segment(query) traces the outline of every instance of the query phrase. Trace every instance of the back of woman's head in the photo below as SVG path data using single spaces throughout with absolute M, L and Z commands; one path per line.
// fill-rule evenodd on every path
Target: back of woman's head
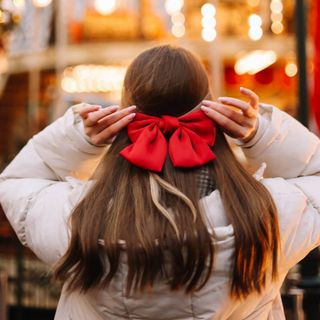
M 126 106 L 131 105 L 136 105 L 139 111 L 147 114 L 156 116 L 165 115 L 179 116 L 185 113 L 199 104 L 208 94 L 209 87 L 206 72 L 200 61 L 190 52 L 182 48 L 167 46 L 160 46 L 148 50 L 139 55 L 131 64 L 128 68 L 124 82 L 122 101 L 122 105 Z
M 118 270 L 122 253 L 126 254 L 128 267 L 127 290 L 143 290 L 152 287 L 157 280 L 166 281 L 171 290 L 183 289 L 187 292 L 199 290 L 205 285 L 212 273 L 216 240 L 214 231 L 210 232 L 205 213 L 200 206 L 199 199 L 204 195 L 200 182 L 210 181 L 209 186 L 215 185 L 220 193 L 227 217 L 234 229 L 235 247 L 233 266 L 230 271 L 231 294 L 236 297 L 244 297 L 253 292 L 260 292 L 265 285 L 267 273 L 271 272 L 273 279 L 277 274 L 277 257 L 279 242 L 279 233 L 275 206 L 268 191 L 244 170 L 232 153 L 221 131 L 217 130 L 216 141 L 213 150 L 218 158 L 201 167 L 186 169 L 173 167 L 169 157 L 165 161 L 162 171 L 158 174 L 136 167 L 122 157 L 119 152 L 130 144 L 127 131 L 123 130 L 119 133 L 101 162 L 95 175 L 96 183 L 74 210 L 71 220 L 71 240 L 68 250 L 56 269 L 56 276 L 68 282 L 69 291 L 78 289 L 85 291 L 91 288 L 108 286 L 115 276 Z M 208 79 L 204 68 L 197 58 L 186 49 L 162 46 L 145 51 L 136 58 L 129 67 L 124 81 L 122 105 L 126 106 L 134 104 L 140 112 L 156 116 L 166 115 L 179 116 L 195 108 L 209 93 Z M 103 239 L 103 246 L 99 245 Z

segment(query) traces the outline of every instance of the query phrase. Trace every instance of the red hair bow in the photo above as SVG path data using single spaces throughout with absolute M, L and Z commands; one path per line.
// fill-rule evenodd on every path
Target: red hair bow
M 168 152 L 174 167 L 190 168 L 202 165 L 216 158 L 209 146 L 213 146 L 216 135 L 216 129 L 214 123 L 200 110 L 179 117 L 167 116 L 156 117 L 146 115 L 141 113 L 137 113 L 134 119 L 127 127 L 129 137 L 132 143 L 121 151 L 120 155 L 136 166 L 149 170 L 157 172 L 161 172 Z M 165 136 L 169 137 L 169 141 L 167 141 Z

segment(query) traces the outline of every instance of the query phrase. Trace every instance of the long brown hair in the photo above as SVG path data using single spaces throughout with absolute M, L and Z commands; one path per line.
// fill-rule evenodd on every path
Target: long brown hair
M 108 286 L 116 274 L 120 264 L 121 255 L 125 253 L 128 267 L 127 290 L 143 290 L 151 287 L 158 280 L 166 281 L 171 290 L 184 289 L 186 293 L 200 290 L 208 280 L 213 269 L 215 245 L 214 234 L 209 233 L 204 213 L 199 204 L 198 169 L 178 169 L 173 167 L 170 160 L 166 160 L 163 170 L 159 175 L 134 166 L 120 156 L 119 152 L 130 143 L 126 130 L 119 133 L 101 162 L 95 174 L 95 184 L 74 210 L 71 217 L 71 237 L 69 248 L 56 267 L 56 276 L 66 282 L 68 290 L 80 290 L 84 292 L 95 287 Z M 269 271 L 274 279 L 277 274 L 277 258 L 279 243 L 279 234 L 276 208 L 268 191 L 245 170 L 235 158 L 222 132 L 218 130 L 214 151 L 218 158 L 208 165 L 210 176 L 220 193 L 226 214 L 234 229 L 235 243 L 234 263 L 231 272 L 231 295 L 238 298 L 245 297 L 252 292 L 259 292 L 264 288 Z M 182 115 L 197 106 L 209 92 L 208 78 L 202 65 L 196 57 L 185 49 L 168 46 L 161 46 L 145 51 L 136 58 L 129 67 L 124 81 L 122 105 L 136 105 L 139 111 L 152 115 Z M 105 246 L 99 245 L 102 239 Z

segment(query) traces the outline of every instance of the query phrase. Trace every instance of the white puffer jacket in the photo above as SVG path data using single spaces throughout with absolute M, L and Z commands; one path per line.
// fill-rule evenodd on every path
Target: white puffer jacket
M 215 269 L 210 280 L 200 292 L 189 295 L 169 291 L 165 284 L 158 282 L 152 293 L 144 294 L 137 293 L 128 297 L 124 295 L 124 285 L 127 269 L 124 256 L 115 280 L 108 288 L 102 291 L 96 290 L 85 295 L 75 292 L 69 295 L 63 290 L 56 314 L 55 320 L 144 319 L 170 319 L 174 320 L 209 319 L 259 320 L 270 319 L 280 320 L 284 318 L 279 290 L 288 270 L 304 257 L 308 252 L 320 245 L 320 175 L 320 143 L 318 138 L 288 115 L 271 106 L 260 105 L 260 124 L 256 136 L 248 143 L 242 146 L 245 154 L 250 164 L 258 167 L 264 161 L 267 165 L 266 173 L 270 178 L 260 180 L 271 192 L 278 209 L 281 229 L 282 249 L 279 265 L 280 269 L 279 281 L 268 284 L 262 294 L 252 294 L 243 302 L 232 300 L 229 296 L 229 271 L 234 250 L 234 236 L 233 227 L 227 221 L 218 190 L 202 199 L 208 217 L 215 229 L 217 240 Z M 68 218 L 73 208 L 95 181 L 82 181 L 71 177 L 84 163 L 98 159 L 106 149 L 91 145 L 84 135 L 81 120 L 74 108 L 70 108 L 63 117 L 32 138 L 2 174 L 0 186 L 0 201 L 6 214 L 22 243 L 30 247 L 40 259 L 50 264 L 55 263 L 64 253 L 68 245 Z

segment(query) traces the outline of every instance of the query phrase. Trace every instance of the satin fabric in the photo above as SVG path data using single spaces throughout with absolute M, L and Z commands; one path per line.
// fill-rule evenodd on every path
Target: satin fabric
M 132 143 L 121 151 L 120 155 L 136 166 L 152 171 L 161 172 L 168 153 L 174 167 L 190 168 L 202 165 L 217 158 L 210 147 L 214 145 L 216 134 L 216 128 L 213 122 L 200 110 L 198 110 L 179 117 L 167 116 L 155 117 L 140 113 L 137 113 L 134 120 L 128 126 L 128 135 Z

